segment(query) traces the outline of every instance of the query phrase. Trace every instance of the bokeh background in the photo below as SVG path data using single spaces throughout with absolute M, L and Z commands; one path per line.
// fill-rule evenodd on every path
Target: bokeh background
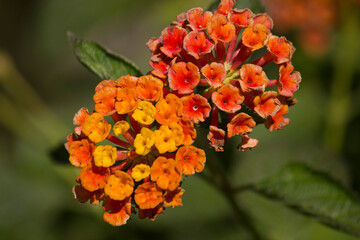
M 211 4 L 212 0 L 139 0 L 135 1 L 129 0 L 0 0 L 0 239 L 12 240 L 33 239 L 39 240 L 148 239 L 251 239 L 246 230 L 236 220 L 233 212 L 223 196 L 199 176 L 193 176 L 184 183 L 185 193 L 182 207 L 168 209 L 153 222 L 132 217 L 126 226 L 114 228 L 102 220 L 100 206 L 80 205 L 73 197 L 71 189 L 78 171 L 68 163 L 66 154 L 61 158 L 59 148 L 73 128 L 72 119 L 75 112 L 82 107 L 93 108 L 92 96 L 99 79 L 82 66 L 76 59 L 68 42 L 66 32 L 70 31 L 87 40 L 93 40 L 135 62 L 145 74 L 150 69 L 148 62 L 150 54 L 145 44 L 150 37 L 157 36 L 180 13 L 199 6 L 205 9 Z M 257 126 L 251 136 L 260 139 L 259 145 L 254 149 L 245 153 L 236 152 L 234 140 L 227 147 L 228 156 L 218 155 L 234 184 L 245 184 L 260 180 L 272 175 L 289 162 L 304 162 L 315 169 L 325 171 L 357 194 L 360 192 L 360 48 L 358 44 L 360 38 L 359 1 L 343 0 L 264 0 L 263 4 L 275 21 L 274 33 L 287 36 L 297 49 L 293 57 L 294 68 L 302 74 L 300 89 L 295 95 L 299 103 L 291 108 L 288 115 L 292 123 L 280 131 L 270 133 L 262 126 Z M 283 206 L 278 202 L 269 200 L 254 193 L 245 192 L 239 195 L 238 201 L 249 214 L 256 228 L 265 239 L 276 240 L 352 240 L 356 238 L 322 225 Z M 244 8 L 255 1 L 243 0 Z

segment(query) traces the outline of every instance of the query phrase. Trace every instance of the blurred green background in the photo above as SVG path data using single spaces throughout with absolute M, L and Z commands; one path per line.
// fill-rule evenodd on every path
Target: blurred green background
M 213 2 L 208 0 L 152 0 L 106 0 L 102 1 L 90 0 L 0 0 L 0 160 L 0 239 L 12 240 L 33 239 L 60 240 L 125 239 L 251 239 L 248 233 L 236 220 L 231 208 L 222 195 L 199 176 L 193 176 L 182 184 L 186 191 L 183 200 L 184 207 L 168 209 L 153 222 L 132 216 L 126 226 L 115 228 L 104 222 L 100 210 L 101 206 L 80 205 L 73 197 L 71 189 L 78 171 L 67 163 L 65 154 L 63 162 L 54 161 L 51 154 L 66 138 L 73 128 L 72 119 L 75 112 L 83 106 L 93 109 L 92 95 L 99 79 L 82 66 L 76 59 L 67 40 L 67 31 L 71 31 L 88 40 L 93 40 L 135 62 L 145 74 L 150 68 L 147 62 L 151 55 L 145 44 L 150 37 L 159 36 L 161 31 L 182 12 L 194 7 L 206 8 Z M 299 102 L 290 111 L 291 124 L 280 131 L 270 133 L 262 126 L 258 126 L 250 136 L 260 139 L 259 145 L 254 149 L 245 153 L 235 151 L 236 141 L 231 141 L 225 151 L 230 152 L 230 156 L 218 155 L 224 162 L 227 158 L 228 173 L 235 185 L 250 183 L 274 174 L 286 163 L 295 161 L 304 162 L 316 169 L 327 172 L 356 193 L 360 193 L 360 146 L 359 142 L 360 126 L 360 50 L 358 43 L 360 36 L 359 5 L 336 6 L 336 21 L 328 31 L 328 45 L 325 51 L 315 54 L 302 42 L 297 29 L 281 30 L 297 49 L 293 58 L 295 69 L 303 74 L 300 89 L 295 95 Z M 250 215 L 257 229 L 266 240 L 307 240 L 312 239 L 351 240 L 356 238 L 329 228 L 254 193 L 246 192 L 239 195 L 239 203 Z

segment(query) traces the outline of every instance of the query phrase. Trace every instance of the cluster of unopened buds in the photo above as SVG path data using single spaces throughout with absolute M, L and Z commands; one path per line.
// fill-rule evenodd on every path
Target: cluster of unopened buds
M 82 203 L 89 201 L 93 204 L 103 203 L 104 220 L 113 225 L 124 225 L 132 213 L 138 212 L 140 218 L 148 217 L 152 220 L 167 207 L 181 206 L 184 191 L 181 187 L 184 175 L 192 175 L 203 170 L 206 158 L 204 150 L 192 146 L 197 135 L 193 124 L 203 124 L 209 128 L 208 139 L 210 146 L 217 151 L 223 151 L 226 140 L 235 136 L 241 136 L 241 142 L 237 148 L 244 151 L 257 145 L 258 141 L 247 136 L 258 123 L 264 123 L 269 130 L 280 129 L 289 124 L 289 119 L 284 117 L 288 112 L 288 107 L 296 103 L 292 93 L 298 89 L 301 76 L 294 69 L 291 63 L 291 58 L 295 48 L 283 37 L 278 37 L 270 34 L 273 24 L 269 16 L 265 14 L 254 14 L 248 9 L 233 9 L 235 2 L 231 0 L 223 0 L 214 12 L 205 11 L 200 8 L 194 8 L 178 16 L 176 21 L 163 30 L 159 38 L 151 38 L 147 44 L 153 54 L 149 62 L 153 69 L 149 75 L 139 77 L 123 76 L 116 80 L 104 80 L 96 87 L 94 96 L 95 110 L 91 113 L 85 108 L 80 109 L 74 118 L 75 132 L 69 135 L 65 146 L 70 155 L 69 159 L 72 165 L 82 168 L 77 179 L 78 185 L 73 188 L 74 195 Z M 262 67 L 273 61 L 279 68 L 279 75 L 277 79 L 269 80 Z M 252 54 L 263 47 L 267 51 L 260 57 L 250 61 Z

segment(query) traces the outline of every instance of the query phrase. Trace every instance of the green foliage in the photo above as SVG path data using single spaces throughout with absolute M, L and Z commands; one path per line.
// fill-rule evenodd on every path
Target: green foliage
M 129 60 L 124 57 L 116 55 L 110 52 L 98 44 L 94 42 L 89 41 L 85 41 L 79 38 L 72 33 L 68 33 L 69 40 L 72 45 L 75 54 L 79 61 L 86 67 L 102 79 L 116 79 L 124 75 L 141 76 L 142 74 L 136 65 Z
M 314 217 L 323 223 L 334 228 L 342 230 L 353 235 L 360 236 L 360 202 L 348 191 L 337 182 L 324 173 L 313 171 L 303 164 L 297 163 L 291 163 L 286 166 L 277 174 L 267 179 L 262 181 L 254 186 L 255 191 L 270 198 L 279 200 L 284 204 L 295 209 L 297 211 L 310 216 Z

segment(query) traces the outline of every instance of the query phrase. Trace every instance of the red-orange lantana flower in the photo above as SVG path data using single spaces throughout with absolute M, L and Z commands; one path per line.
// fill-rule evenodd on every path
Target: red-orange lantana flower
M 279 127 L 269 127 L 280 108 L 280 98 L 286 98 L 283 104 L 289 106 L 289 102 L 295 103 L 292 98 L 294 92 L 298 90 L 301 77 L 292 67 L 291 60 L 295 49 L 290 41 L 281 36 L 276 36 L 271 33 L 274 24 L 270 16 L 265 13 L 254 14 L 250 9 L 235 9 L 235 0 L 221 0 L 219 6 L 213 12 L 205 11 L 201 8 L 194 8 L 178 15 L 177 19 L 171 23 L 171 26 L 164 29 L 159 38 L 151 38 L 147 44 L 152 54 L 150 61 L 153 75 L 161 78 L 164 83 L 168 83 L 169 91 L 182 99 L 184 116 L 196 124 L 200 124 L 210 118 L 210 124 L 208 138 L 210 146 L 214 147 L 216 151 L 221 151 L 228 138 L 237 135 L 242 136 L 240 150 L 252 148 L 247 146 L 255 145 L 253 141 L 248 145 L 244 134 L 249 134 L 249 131 L 239 131 L 239 116 L 246 114 L 251 130 L 256 124 L 267 123 L 269 130 L 281 128 Z M 264 67 L 271 62 L 279 68 L 279 75 L 273 79 L 269 79 Z M 162 114 L 163 117 L 174 116 L 170 114 Z M 227 125 L 228 129 L 221 129 Z

